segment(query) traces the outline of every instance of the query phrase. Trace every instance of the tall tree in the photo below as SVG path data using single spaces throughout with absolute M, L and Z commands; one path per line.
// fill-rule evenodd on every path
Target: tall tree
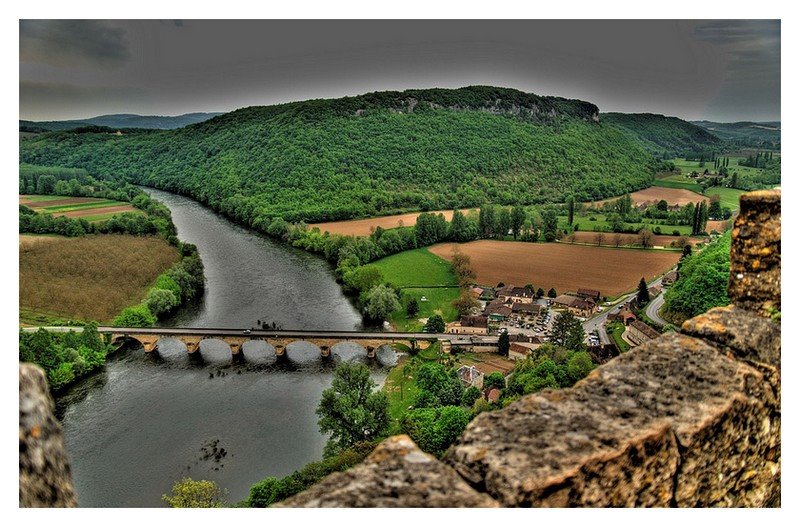
M 509 351 L 510 347 L 510 342 L 508 332 L 504 332 L 500 334 L 498 341 L 498 350 L 499 354 L 504 356 L 508 356 Z
M 549 209 L 542 210 L 543 234 L 546 242 L 552 242 L 556 240 L 557 236 L 557 214 L 553 209 Z
M 647 304 L 650 300 L 650 294 L 644 277 L 642 277 L 638 285 L 637 298 L 637 303 L 641 306 Z
M 575 208 L 575 199 L 573 195 L 569 195 L 566 200 L 566 204 L 567 210 L 568 220 L 567 222 L 570 227 L 573 225 Z
M 551 342 L 556 345 L 571 350 L 579 350 L 583 348 L 584 332 L 582 324 L 573 314 L 568 311 L 564 311 L 557 315 L 553 323 L 551 334 Z
M 387 433 L 389 428 L 388 399 L 384 392 L 373 390 L 378 385 L 371 379 L 369 370 L 365 365 L 342 363 L 335 370 L 331 387 L 323 391 L 321 400 L 316 412 L 319 417 L 318 425 L 322 434 L 331 434 L 325 449 L 325 456 L 329 457 L 362 441 L 370 441 L 379 438 Z
M 381 321 L 386 320 L 391 313 L 401 308 L 401 306 L 394 289 L 384 284 L 382 284 L 374 287 L 365 294 L 363 311 L 371 320 Z
M 514 239 L 516 240 L 519 234 L 521 229 L 525 223 L 526 215 L 524 207 L 520 206 L 516 206 L 512 208 L 511 219 L 511 226 Z

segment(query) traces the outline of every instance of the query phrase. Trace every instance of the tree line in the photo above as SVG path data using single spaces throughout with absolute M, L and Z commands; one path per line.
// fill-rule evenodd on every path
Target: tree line
M 37 332 L 19 331 L 19 361 L 34 363 L 44 369 L 51 390 L 58 391 L 74 381 L 84 377 L 105 364 L 107 354 L 111 352 L 111 346 L 105 342 L 98 332 L 96 323 L 91 323 L 84 326 L 81 332 L 72 331 L 59 333 L 47 331 L 41 328 Z

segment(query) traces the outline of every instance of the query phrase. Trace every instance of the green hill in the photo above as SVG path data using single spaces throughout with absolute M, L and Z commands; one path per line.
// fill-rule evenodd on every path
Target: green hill
M 742 147 L 780 149 L 781 137 L 781 121 L 759 122 L 744 122 L 722 123 L 706 121 L 693 121 L 692 123 L 705 129 L 720 138 Z
M 605 122 L 616 125 L 631 132 L 637 136 L 647 150 L 658 157 L 666 159 L 684 156 L 702 152 L 718 151 L 725 146 L 722 140 L 701 127 L 674 117 L 667 117 L 662 115 L 645 113 L 637 114 L 611 113 L 603 113 L 600 118 Z
M 610 197 L 649 186 L 657 164 L 636 136 L 621 128 L 598 120 L 598 108 L 591 103 L 554 97 L 542 97 L 510 89 L 477 86 L 455 90 L 439 89 L 382 92 L 331 100 L 314 100 L 272 106 L 243 108 L 185 128 L 166 131 L 128 131 L 120 136 L 102 131 L 44 133 L 20 143 L 20 161 L 38 165 L 84 168 L 97 177 L 121 176 L 132 182 L 187 194 L 246 224 L 254 225 L 278 216 L 290 221 L 333 220 L 411 210 L 478 206 L 487 202 L 503 204 L 559 202 L 571 192 L 581 201 Z

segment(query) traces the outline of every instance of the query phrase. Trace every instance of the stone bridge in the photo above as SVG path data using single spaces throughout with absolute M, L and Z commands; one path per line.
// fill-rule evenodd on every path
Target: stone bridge
M 468 347 L 463 341 L 463 336 L 444 334 L 394 332 L 344 331 L 304 331 L 180 328 L 139 328 L 99 327 L 100 332 L 110 335 L 112 344 L 122 345 L 128 342 L 138 343 L 148 354 L 157 351 L 159 340 L 166 338 L 174 338 L 183 342 L 189 355 L 198 352 L 201 341 L 212 339 L 228 343 L 233 357 L 239 356 L 245 343 L 261 341 L 273 347 L 277 356 L 284 356 L 289 345 L 295 342 L 307 342 L 319 348 L 322 357 L 328 357 L 335 345 L 342 343 L 353 343 L 361 346 L 366 350 L 369 357 L 374 357 L 377 349 L 386 345 L 401 344 L 413 349 L 425 349 L 437 340 L 443 343 L 443 349 L 447 350 L 452 342 L 457 342 L 460 347 Z M 496 346 L 497 337 L 485 337 L 475 340 L 474 347 Z

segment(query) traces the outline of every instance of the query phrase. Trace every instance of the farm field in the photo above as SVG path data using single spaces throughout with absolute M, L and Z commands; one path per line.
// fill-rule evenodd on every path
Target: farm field
M 682 188 L 671 188 L 655 186 L 631 193 L 631 196 L 635 204 L 653 204 L 663 199 L 670 205 L 684 205 L 688 203 L 698 203 L 702 200 L 708 200 L 708 197 L 693 191 Z M 610 202 L 619 198 L 609 198 L 609 199 L 593 202 L 589 204 L 599 205 L 603 203 Z
M 723 232 L 730 228 L 732 224 L 732 220 L 708 220 L 706 228 L 707 232 L 717 231 L 719 233 Z
M 385 281 L 398 287 L 421 286 L 457 286 L 456 278 L 448 262 L 430 252 L 424 248 L 420 248 L 403 252 L 383 258 L 369 264 L 379 268 Z
M 422 213 L 420 212 L 353 220 L 310 224 L 309 227 L 318 227 L 322 233 L 327 231 L 333 234 L 360 236 L 369 236 L 374 229 L 379 226 L 384 229 L 391 229 L 399 227 L 410 227 L 415 225 L 417 217 Z M 442 213 L 449 222 L 452 218 L 453 210 L 439 210 L 430 212 L 437 213 Z M 468 210 L 462 211 L 466 214 Z
M 37 212 L 51 214 L 55 216 L 64 216 L 74 218 L 83 218 L 89 221 L 98 221 L 107 219 L 116 214 L 126 212 L 143 213 L 131 205 L 130 203 L 100 198 L 70 197 L 38 195 L 19 195 L 19 204 L 27 206 Z
M 177 250 L 158 237 L 140 237 L 124 235 L 97 235 L 73 238 L 54 236 L 21 235 L 19 241 L 19 282 L 20 322 L 24 324 L 40 324 L 59 319 L 77 321 L 96 321 L 106 324 L 123 309 L 141 301 L 156 278 L 179 259 Z
M 441 315 L 445 321 L 454 321 L 458 314 L 451 303 L 459 296 L 460 292 L 455 276 L 452 271 L 449 262 L 435 255 L 423 248 L 399 253 L 376 261 L 371 264 L 379 268 L 385 281 L 401 289 L 400 301 L 403 306 L 389 317 L 398 330 L 409 331 L 421 330 L 424 324 L 422 321 L 435 314 Z M 410 320 L 406 313 L 406 306 L 412 298 L 418 302 L 419 313 Z
M 597 244 L 597 232 L 583 231 L 574 232 L 575 242 L 580 243 Z M 653 243 L 655 246 L 668 247 L 674 242 L 680 239 L 682 236 L 660 235 L 653 235 Z M 639 245 L 639 237 L 635 234 L 620 234 L 620 246 L 635 246 Z M 604 231 L 602 245 L 616 245 L 615 238 L 616 234 Z M 697 243 L 703 240 L 696 238 L 689 238 L 690 243 Z M 565 237 L 564 241 L 570 242 Z
M 581 287 L 599 290 L 603 296 L 612 298 L 634 289 L 642 277 L 648 280 L 656 277 L 676 264 L 681 255 L 680 251 L 642 250 L 584 246 L 558 243 L 537 243 L 482 240 L 460 245 L 461 251 L 470 256 L 477 275 L 477 283 L 495 285 L 500 282 L 522 286 L 529 283 L 547 290 L 552 287 L 559 293 L 574 291 Z M 446 259 L 450 258 L 455 244 L 447 243 L 433 246 L 428 250 Z
M 711 196 L 716 194 L 720 196 L 721 207 L 727 207 L 734 211 L 738 211 L 739 207 L 739 197 L 746 192 L 742 190 L 722 187 L 711 187 L 706 190 L 706 195 Z

